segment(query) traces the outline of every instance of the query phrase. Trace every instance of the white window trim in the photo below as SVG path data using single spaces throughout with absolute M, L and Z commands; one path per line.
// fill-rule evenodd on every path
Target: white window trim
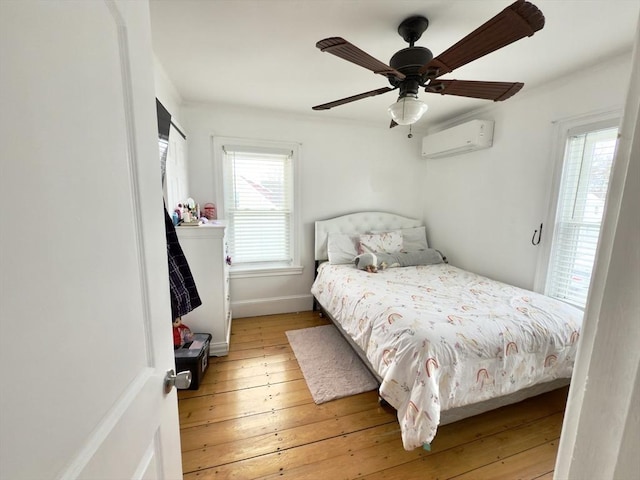
M 236 266 L 235 268 L 231 267 L 229 274 L 231 278 L 246 278 L 265 277 L 293 275 L 298 275 L 303 273 L 304 268 L 298 264 L 293 266 L 276 267 L 272 266 L 267 268 L 266 267 L 262 267 Z
M 541 249 L 538 258 L 534 283 L 534 291 L 541 293 L 545 292 L 552 246 L 555 230 L 555 223 L 564 163 L 565 148 L 568 137 L 580 130 L 588 131 L 611 126 L 619 126 L 622 115 L 622 108 L 618 107 L 560 120 L 554 122 L 554 136 L 551 153 L 553 161 L 552 180 L 547 195 L 548 203 L 546 216 L 543 220 L 544 231 L 539 245 Z
M 292 240 L 293 260 L 291 265 L 281 266 L 272 266 L 231 265 L 229 272 L 231 278 L 245 278 L 286 275 L 297 275 L 302 274 L 304 269 L 300 262 L 301 230 L 302 230 L 300 208 L 301 203 L 300 196 L 300 173 L 302 149 L 300 143 L 233 137 L 212 136 L 213 168 L 217 210 L 221 216 L 225 212 L 224 203 L 224 184 L 223 175 L 224 145 L 231 145 L 253 147 L 269 149 L 284 149 L 293 151 L 293 201 L 294 207 Z

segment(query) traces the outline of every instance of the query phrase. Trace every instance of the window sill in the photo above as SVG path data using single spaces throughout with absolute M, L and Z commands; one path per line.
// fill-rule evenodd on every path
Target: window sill
M 302 266 L 271 266 L 267 267 L 249 266 L 231 266 L 229 272 L 230 278 L 246 278 L 265 277 L 289 275 L 299 275 L 303 273 L 304 267 Z

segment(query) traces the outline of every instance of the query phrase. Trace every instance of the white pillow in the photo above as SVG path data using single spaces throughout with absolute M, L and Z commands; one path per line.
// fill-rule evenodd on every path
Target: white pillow
M 403 244 L 402 251 L 407 252 L 425 250 L 429 248 L 426 236 L 426 229 L 424 225 L 419 227 L 406 228 L 399 230 L 402 234 L 403 240 Z M 385 233 L 381 231 L 374 231 L 371 233 Z
M 426 231 L 425 226 L 420 226 L 422 227 L 418 227 L 403 229 L 401 230 L 403 237 L 403 251 L 409 252 L 412 251 L 425 250 L 429 248 L 426 236 Z
M 346 264 L 353 263 L 354 259 L 358 255 L 356 244 L 358 240 L 358 235 L 349 235 L 349 234 L 333 232 L 328 234 L 327 247 L 328 259 L 331 264 Z
M 389 253 L 393 253 L 400 252 L 403 247 L 403 236 L 401 231 L 391 231 L 377 234 L 368 234 L 360 235 L 360 239 L 358 253 L 378 253 L 382 252 Z

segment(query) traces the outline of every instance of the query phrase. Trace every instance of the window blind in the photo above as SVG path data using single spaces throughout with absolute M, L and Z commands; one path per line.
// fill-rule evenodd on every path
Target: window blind
M 559 195 L 555 229 L 546 288 L 546 294 L 583 308 L 585 307 L 598 243 L 612 163 L 615 151 L 618 128 L 607 128 L 571 135 L 567 139 L 562 177 Z
M 228 248 L 233 264 L 288 265 L 292 264 L 292 221 L 293 217 L 292 152 L 280 150 L 225 146 L 223 171 L 225 200 L 224 204 L 225 214 L 228 224 Z

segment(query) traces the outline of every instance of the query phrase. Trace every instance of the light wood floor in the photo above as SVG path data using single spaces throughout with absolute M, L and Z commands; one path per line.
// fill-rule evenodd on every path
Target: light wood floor
M 286 338 L 285 331 L 329 323 L 313 312 L 238 319 L 233 320 L 230 354 L 225 357 L 213 358 L 198 391 L 180 391 L 179 397 L 184 479 L 252 479 L 261 478 L 318 479 L 488 479 L 552 479 L 567 392 L 566 388 L 439 428 L 430 453 L 420 449 L 409 452 L 403 450 L 395 412 L 379 407 L 376 392 L 370 392 L 318 405 L 314 404 L 296 360 Z

